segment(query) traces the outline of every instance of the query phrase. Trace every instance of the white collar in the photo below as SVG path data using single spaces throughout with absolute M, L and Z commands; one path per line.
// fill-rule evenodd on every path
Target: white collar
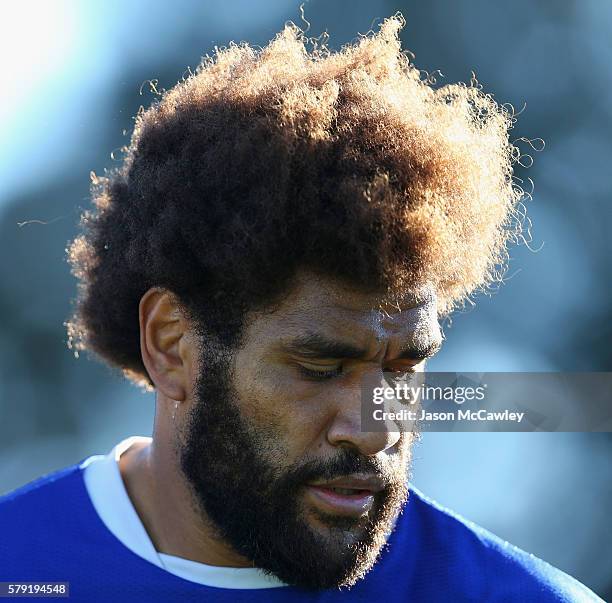
M 128 495 L 120 473 L 118 462 L 121 455 L 135 443 L 150 443 L 152 438 L 137 436 L 133 436 L 120 442 L 106 455 L 94 455 L 81 462 L 80 468 L 84 470 L 84 482 L 93 505 L 100 518 L 107 528 L 120 542 L 134 553 L 149 562 L 179 577 L 200 584 L 220 588 L 245 589 L 256 589 L 280 587 L 286 584 L 256 568 L 237 568 L 213 566 L 157 552 L 153 545 Z

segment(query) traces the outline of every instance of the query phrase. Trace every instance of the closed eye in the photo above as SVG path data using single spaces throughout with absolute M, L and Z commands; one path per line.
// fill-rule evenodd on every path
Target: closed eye
M 334 378 L 340 376 L 343 372 L 343 366 L 339 365 L 334 367 L 324 368 L 315 367 L 315 365 L 308 365 L 298 364 L 298 368 L 301 374 L 310 379 L 320 381 Z M 423 360 L 417 360 L 412 363 L 402 362 L 384 368 L 384 372 L 403 373 L 407 373 L 414 372 L 416 366 L 417 366 L 423 362 Z
M 339 376 L 342 372 L 342 367 L 341 365 L 329 368 L 316 368 L 312 365 L 306 366 L 302 364 L 298 364 L 298 368 L 303 375 L 310 379 L 320 381 L 333 378 Z
M 416 358 L 409 361 L 407 360 L 395 362 L 390 363 L 384 367 L 384 371 L 387 372 L 401 373 L 408 372 L 414 372 L 415 369 L 426 361 L 426 358 Z

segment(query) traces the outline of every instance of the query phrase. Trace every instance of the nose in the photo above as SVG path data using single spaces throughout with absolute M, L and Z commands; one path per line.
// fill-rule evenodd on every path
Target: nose
M 396 445 L 401 437 L 399 432 L 387 430 L 373 432 L 361 431 L 361 407 L 362 397 L 359 385 L 342 388 L 342 392 L 337 392 L 336 411 L 328 426 L 327 439 L 329 444 L 336 447 L 349 447 L 367 456 L 373 456 Z

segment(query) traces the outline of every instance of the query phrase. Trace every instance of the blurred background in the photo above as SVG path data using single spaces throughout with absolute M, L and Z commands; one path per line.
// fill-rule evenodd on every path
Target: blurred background
M 0 62 L 2 73 L 0 112 L 0 494 L 43 473 L 108 450 L 124 436 L 151 434 L 155 397 L 142 393 L 109 369 L 82 356 L 77 360 L 67 348 L 64 326 L 76 288 L 65 259 L 65 246 L 74 235 L 80 212 L 88 207 L 89 173 L 113 166 L 120 147 L 127 143 L 136 111 L 153 100 L 147 80 L 158 80 L 158 88 L 171 88 L 204 54 L 233 40 L 263 45 L 290 19 L 301 25 L 299 0 L 246 0 L 150 2 L 109 0 L 36 2 L 24 0 L 0 8 Z M 527 0 L 415 1 L 359 0 L 327 2 L 312 0 L 303 5 L 313 36 L 327 30 L 334 49 L 401 9 L 408 22 L 401 38 L 421 69 L 442 71 L 445 82 L 470 79 L 473 69 L 485 89 L 522 112 L 512 137 L 544 138 L 547 149 L 534 155 L 534 167 L 516 173 L 535 182 L 534 200 L 526 205 L 533 224 L 531 245 L 513 249 L 507 283 L 491 297 L 480 296 L 475 307 L 455 315 L 445 330 L 448 342 L 429 368 L 452 371 L 612 371 L 611 173 L 612 169 L 612 4 L 606 0 Z M 612 435 L 603 433 L 426 433 L 415 451 L 414 484 L 436 500 L 578 578 L 606 599 L 612 599 Z

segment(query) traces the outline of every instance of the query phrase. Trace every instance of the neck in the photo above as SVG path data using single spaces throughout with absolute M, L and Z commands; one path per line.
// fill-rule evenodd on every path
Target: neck
M 157 419 L 151 444 L 136 444 L 122 454 L 118 465 L 129 497 L 155 548 L 158 552 L 179 557 L 209 565 L 231 567 L 252 567 L 252 563 L 237 553 L 219 537 L 213 525 L 201 512 L 181 471 L 170 433 L 161 427 Z

